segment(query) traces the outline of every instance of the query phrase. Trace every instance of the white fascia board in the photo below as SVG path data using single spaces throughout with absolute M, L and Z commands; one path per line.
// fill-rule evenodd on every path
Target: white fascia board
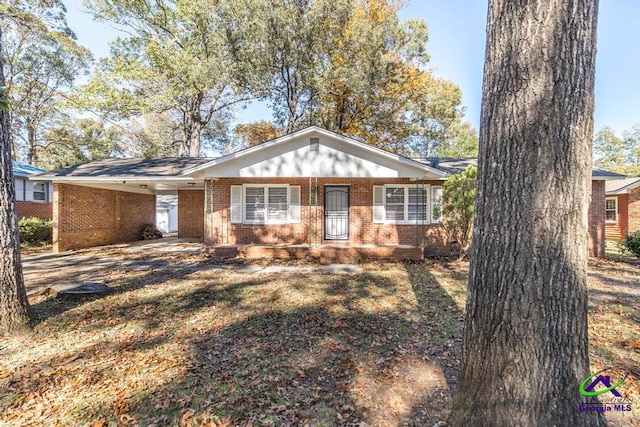
M 35 177 L 30 180 L 37 181 L 65 182 L 74 183 L 72 182 L 82 183 L 119 183 L 123 181 L 132 182 L 166 181 L 191 182 L 195 180 L 191 177 L 186 177 L 182 176 L 174 177 L 150 176 L 143 177 L 139 176 L 106 177 L 76 177 L 54 176 L 52 177 L 45 177 L 41 178 Z
M 198 171 L 248 155 L 257 151 L 266 149 L 270 147 L 307 134 L 315 132 L 330 138 L 336 139 L 342 142 L 356 146 L 362 149 L 388 158 L 399 162 L 431 173 L 437 176 L 446 178 L 450 175 L 445 172 L 440 170 L 410 159 L 353 139 L 335 133 L 315 126 L 311 126 L 301 130 L 264 143 L 213 160 L 198 166 L 183 171 L 182 175 L 189 175 Z

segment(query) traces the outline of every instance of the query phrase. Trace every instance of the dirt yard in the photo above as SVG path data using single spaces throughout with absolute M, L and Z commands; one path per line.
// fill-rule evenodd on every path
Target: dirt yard
M 39 321 L 30 336 L 0 340 L 0 425 L 180 425 L 247 426 L 270 425 L 432 425 L 445 418 L 450 410 L 459 357 L 467 272 L 467 264 L 432 261 L 421 263 L 365 263 L 358 269 L 348 267 L 331 269 L 302 262 L 218 263 L 201 255 L 199 243 L 173 240 L 78 251 L 57 256 L 41 253 L 25 258 L 25 275 L 32 305 Z M 608 367 L 631 373 L 621 390 L 634 404 L 634 413 L 610 418 L 612 425 L 640 424 L 640 265 L 597 259 L 590 264 L 590 330 L 592 371 Z M 114 289 L 110 296 L 54 299 L 44 288 L 62 289 L 86 282 L 100 282 Z

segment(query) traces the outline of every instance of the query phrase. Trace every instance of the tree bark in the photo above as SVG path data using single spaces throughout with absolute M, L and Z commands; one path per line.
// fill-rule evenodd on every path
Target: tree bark
M 0 282 L 0 333 L 12 334 L 26 330 L 31 322 L 31 313 L 24 286 L 20 254 L 20 245 L 18 235 L 18 223 L 17 219 L 15 191 L 11 158 L 10 122 L 8 110 L 6 106 L 7 100 L 6 94 L 3 90 L 0 94 Z M 4 88 L 5 83 L 3 67 L 2 29 L 0 27 L 0 88 Z
M 593 127 L 597 0 L 489 0 L 489 6 L 482 106 L 477 194 L 461 369 L 459 373 L 459 387 L 450 421 L 455 426 L 511 425 L 530 426 L 537 425 L 604 426 L 604 418 L 598 413 L 580 412 L 579 404 L 588 400 L 579 394 L 579 385 L 589 374 L 587 319 L 587 211 L 591 186 L 591 146 Z
M 27 163 L 35 167 L 37 160 L 37 148 L 36 131 L 37 125 L 35 119 L 29 119 L 27 126 L 28 144 Z

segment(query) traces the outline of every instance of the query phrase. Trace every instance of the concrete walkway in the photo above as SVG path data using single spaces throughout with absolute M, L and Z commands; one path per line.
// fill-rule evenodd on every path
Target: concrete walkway
M 263 260 L 244 263 L 222 265 L 211 263 L 211 259 L 204 255 L 202 242 L 174 237 L 167 237 L 162 239 L 106 246 L 59 253 L 42 253 L 22 256 L 25 284 L 28 294 L 36 293 L 48 287 L 59 291 L 76 287 L 84 283 L 109 281 L 113 274 L 140 271 L 159 271 L 186 272 L 213 270 L 229 270 L 239 273 L 255 275 L 290 274 L 361 274 L 361 266 L 348 264 L 336 264 L 324 266 L 309 265 L 268 265 L 268 261 Z

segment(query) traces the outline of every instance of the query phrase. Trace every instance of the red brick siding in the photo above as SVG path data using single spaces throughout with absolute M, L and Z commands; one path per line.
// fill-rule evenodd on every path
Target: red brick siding
M 640 187 L 637 187 L 629 191 L 628 198 L 628 207 L 627 211 L 628 215 L 628 232 L 633 233 L 640 230 Z
M 588 210 L 589 256 L 601 257 L 604 256 L 605 248 L 605 181 L 592 181 L 592 187 L 591 200 Z
M 620 240 L 626 236 L 628 228 L 628 194 L 618 194 L 620 195 L 606 196 L 606 198 L 614 197 L 617 198 L 618 209 L 617 222 L 605 222 L 605 232 L 607 240 Z
M 43 219 L 52 219 L 53 212 L 53 204 L 51 203 L 34 202 L 26 201 L 17 201 L 16 204 L 17 213 L 18 217 L 35 217 Z
M 204 190 L 180 190 L 178 193 L 178 236 L 185 238 L 195 238 L 202 239 L 204 235 Z
M 55 184 L 53 200 L 53 219 L 54 223 L 53 240 L 55 252 L 86 247 L 140 240 L 142 227 L 146 224 L 155 222 L 156 199 L 154 195 L 140 194 L 63 184 Z
M 446 247 L 443 228 L 435 224 L 423 225 L 404 225 L 374 224 L 372 210 L 373 186 L 394 183 L 416 185 L 415 181 L 407 179 L 370 179 L 328 178 L 318 179 L 318 207 L 316 211 L 314 202 L 309 207 L 309 178 L 230 178 L 213 181 L 213 201 L 212 212 L 207 213 L 205 240 L 208 245 L 260 243 L 266 244 L 283 243 L 293 244 L 310 243 L 324 243 L 360 245 L 364 244 L 389 245 L 419 245 L 423 243 L 428 247 L 427 253 L 441 253 Z M 230 224 L 230 186 L 245 183 L 287 184 L 301 186 L 301 221 L 297 224 L 269 225 L 259 224 Z M 323 197 L 325 185 L 340 185 L 348 184 L 350 188 L 350 241 L 323 241 Z M 440 181 L 428 181 L 424 183 L 439 185 Z

